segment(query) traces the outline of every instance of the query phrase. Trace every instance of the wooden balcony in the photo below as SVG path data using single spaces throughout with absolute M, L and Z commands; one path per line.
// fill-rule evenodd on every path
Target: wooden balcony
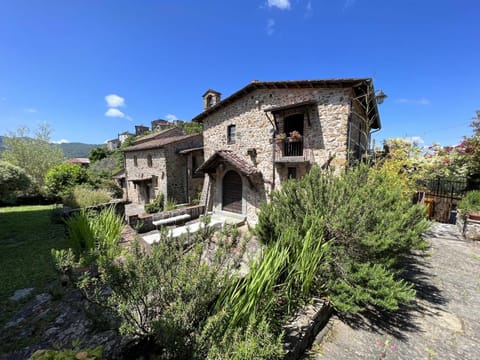
M 276 143 L 275 159 L 275 163 L 299 163 L 308 162 L 305 155 L 304 144 L 303 139 L 298 141 L 287 141 L 280 143 Z

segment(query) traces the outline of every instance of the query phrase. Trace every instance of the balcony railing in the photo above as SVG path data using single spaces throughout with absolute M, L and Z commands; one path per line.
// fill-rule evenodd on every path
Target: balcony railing
M 297 141 L 287 141 L 282 144 L 283 146 L 283 150 L 282 155 L 283 157 L 296 156 L 303 156 L 303 142 L 304 141 L 301 140 Z

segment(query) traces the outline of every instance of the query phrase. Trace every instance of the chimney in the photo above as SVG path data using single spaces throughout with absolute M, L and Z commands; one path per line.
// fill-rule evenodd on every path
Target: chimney
M 214 106 L 220 102 L 221 100 L 221 93 L 211 89 L 208 89 L 203 95 L 203 105 L 204 111 Z

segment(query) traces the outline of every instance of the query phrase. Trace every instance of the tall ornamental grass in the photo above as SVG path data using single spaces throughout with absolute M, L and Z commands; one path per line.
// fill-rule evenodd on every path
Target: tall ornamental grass
M 109 206 L 98 213 L 91 211 L 83 210 L 77 213 L 65 220 L 70 242 L 70 246 L 77 258 L 77 259 L 88 254 L 95 257 L 104 256 L 111 258 L 115 257 L 119 252 L 118 242 L 120 241 L 122 231 L 124 226 L 122 218 L 117 215 L 113 206 Z

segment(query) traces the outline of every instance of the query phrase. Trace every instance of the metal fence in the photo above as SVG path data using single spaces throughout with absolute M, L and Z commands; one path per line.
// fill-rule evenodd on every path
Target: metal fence
M 439 178 L 435 179 L 430 179 L 418 181 L 417 184 L 419 188 L 429 194 L 442 196 L 453 197 L 461 197 L 465 194 L 467 185 L 466 180 L 460 181 L 454 181 Z
M 466 180 L 460 181 L 455 181 L 436 178 L 438 179 L 426 179 L 417 182 L 419 193 L 423 193 L 423 196 L 419 196 L 418 200 L 427 205 L 427 213 L 430 219 L 445 223 L 451 223 L 455 221 L 456 207 L 457 202 L 462 198 L 466 191 L 467 184 Z

